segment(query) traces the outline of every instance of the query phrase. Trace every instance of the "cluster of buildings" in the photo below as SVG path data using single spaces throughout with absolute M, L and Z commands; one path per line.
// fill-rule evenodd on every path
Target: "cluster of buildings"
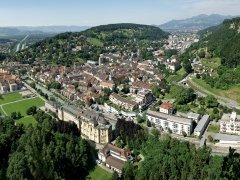
M 170 132 L 175 134 L 184 135 L 185 132 L 187 136 L 189 136 L 194 132 L 194 136 L 199 136 L 203 134 L 207 127 L 210 121 L 210 116 L 205 114 L 202 118 L 199 114 L 190 112 L 191 113 L 188 113 L 187 117 L 180 117 L 173 114 L 174 110 L 174 105 L 168 102 L 167 102 L 161 104 L 159 110 L 159 112 L 150 110 L 148 110 L 146 115 L 148 120 L 152 123 L 151 124 L 162 131 Z M 198 125 L 194 128 L 193 126 L 194 126 L 193 122 L 194 122 Z
M 0 67 L 0 93 L 4 94 L 5 93 L 13 92 L 18 90 L 21 89 L 22 85 L 22 83 L 21 81 L 16 75 L 12 74 L 12 69 L 8 67 Z

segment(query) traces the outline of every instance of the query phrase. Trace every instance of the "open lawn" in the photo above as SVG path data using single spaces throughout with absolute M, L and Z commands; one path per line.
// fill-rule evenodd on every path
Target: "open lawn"
M 97 180 L 110 180 L 112 175 L 106 171 L 101 168 L 97 166 L 96 166 L 94 170 L 90 172 L 90 173 L 86 179 Z
M 217 125 L 210 124 L 207 130 L 209 132 L 218 133 L 220 129 L 220 127 L 221 126 Z
M 3 108 L 6 113 L 10 116 L 12 112 L 20 112 L 23 117 L 18 120 L 15 121 L 18 123 L 23 123 L 25 125 L 33 124 L 33 125 L 37 123 L 35 119 L 31 116 L 29 116 L 26 114 L 26 110 L 31 107 L 34 106 L 39 107 L 44 106 L 44 102 L 41 98 L 37 97 L 37 98 L 23 100 L 23 101 L 16 102 L 11 104 L 3 105 Z
M 102 47 L 103 45 L 103 44 L 99 39 L 95 38 L 88 38 L 87 41 L 91 44 L 93 45 Z
M 3 104 L 19 100 L 23 99 L 22 98 L 21 93 L 20 95 L 17 91 L 17 93 L 13 93 L 2 95 L 2 99 L 0 99 L 0 105 Z
M 205 58 L 201 60 L 203 66 L 208 67 L 208 69 L 214 68 L 212 69 L 214 69 L 220 66 L 221 64 L 221 59 L 219 58 L 213 58 L 207 59 Z
M 26 116 L 18 120 L 16 120 L 17 125 L 18 124 L 22 124 L 21 123 L 25 125 L 26 126 L 31 125 L 29 124 L 36 125 L 37 123 L 37 122 L 33 116 Z
M 26 110 L 32 106 L 34 106 L 39 107 L 44 106 L 44 101 L 40 98 L 36 97 L 38 98 L 28 99 L 14 103 L 5 105 L 4 104 L 3 108 L 9 116 L 13 112 L 19 112 L 24 116 L 28 115 L 26 114 Z
M 167 78 L 167 82 L 171 83 L 172 82 L 176 82 L 180 81 L 186 77 L 187 75 L 186 70 L 185 72 L 184 68 L 182 68 L 176 72 L 176 75 L 171 75 Z
M 204 80 L 195 78 L 193 79 L 192 80 L 200 86 L 204 88 L 210 92 L 214 93 L 214 94 L 229 98 L 235 100 L 239 103 L 240 103 L 240 95 L 239 97 L 240 91 L 240 85 L 236 85 L 227 90 L 223 90 L 214 88 L 211 88 L 211 86 L 207 84 Z

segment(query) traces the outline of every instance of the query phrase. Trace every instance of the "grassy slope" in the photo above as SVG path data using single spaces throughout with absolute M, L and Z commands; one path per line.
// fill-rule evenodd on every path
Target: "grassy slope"
M 212 87 L 205 82 L 203 80 L 194 78 L 193 81 L 207 90 L 217 95 L 218 95 L 230 98 L 231 99 L 236 100 L 239 104 L 240 102 L 240 95 L 239 97 L 240 91 L 240 85 L 236 85 L 231 88 L 228 90 L 222 90 L 214 88 L 210 88 Z
M 167 82 L 171 83 L 172 82 L 176 82 L 180 81 L 185 77 L 186 77 L 187 74 L 185 70 L 183 69 L 185 68 L 182 68 L 176 72 L 176 75 L 171 75 L 167 78 Z
M 102 43 L 99 39 L 95 38 L 88 38 L 87 40 L 90 44 L 101 47 L 103 46 L 103 41 Z
M 94 170 L 90 172 L 89 177 L 88 175 L 87 179 L 96 180 L 110 180 L 112 175 L 104 170 L 97 166 Z
M 2 95 L 2 99 L 0 99 L 0 105 L 3 104 L 19 100 L 23 99 L 22 98 L 21 94 L 17 93 L 12 93 L 10 94 Z

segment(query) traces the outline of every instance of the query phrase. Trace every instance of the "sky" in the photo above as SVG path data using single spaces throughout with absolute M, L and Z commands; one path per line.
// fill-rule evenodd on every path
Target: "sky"
M 201 14 L 210 14 L 235 15 L 240 15 L 240 0 L 0 0 L 0 26 L 37 26 L 60 25 L 92 26 L 96 25 L 114 23 L 122 23 L 124 22 L 129 23 L 152 24 L 158 25 L 174 19 L 182 19 Z

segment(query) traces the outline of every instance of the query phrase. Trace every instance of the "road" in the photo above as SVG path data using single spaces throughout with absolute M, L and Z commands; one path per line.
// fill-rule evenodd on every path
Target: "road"
M 190 82 L 193 87 L 193 88 L 198 95 L 204 97 L 208 95 L 212 95 L 217 98 L 219 103 L 224 106 L 226 106 L 231 109 L 234 108 L 240 109 L 240 107 L 238 105 L 237 101 L 234 100 L 226 97 L 217 95 L 211 92 L 199 85 L 193 81 L 192 80 L 193 74 L 190 74 L 187 76 L 182 80 L 178 82 L 177 81 L 177 85 L 179 85 L 183 87 L 187 88 L 191 87 L 186 83 L 189 82 Z
M 204 96 L 211 95 L 212 95 L 218 99 L 219 103 L 225 106 L 226 106 L 231 109 L 234 108 L 235 108 L 239 109 L 238 104 L 236 101 L 229 98 L 225 98 L 227 97 L 217 95 L 207 90 L 201 86 L 200 86 L 196 83 L 190 79 L 188 81 L 195 87 L 196 87 L 195 91 L 197 91 L 198 88 L 199 92 L 197 92 Z
M 19 51 L 22 44 L 29 36 L 30 35 L 26 35 L 17 45 L 16 52 L 18 52 Z M 21 49 L 23 49 L 22 47 Z

